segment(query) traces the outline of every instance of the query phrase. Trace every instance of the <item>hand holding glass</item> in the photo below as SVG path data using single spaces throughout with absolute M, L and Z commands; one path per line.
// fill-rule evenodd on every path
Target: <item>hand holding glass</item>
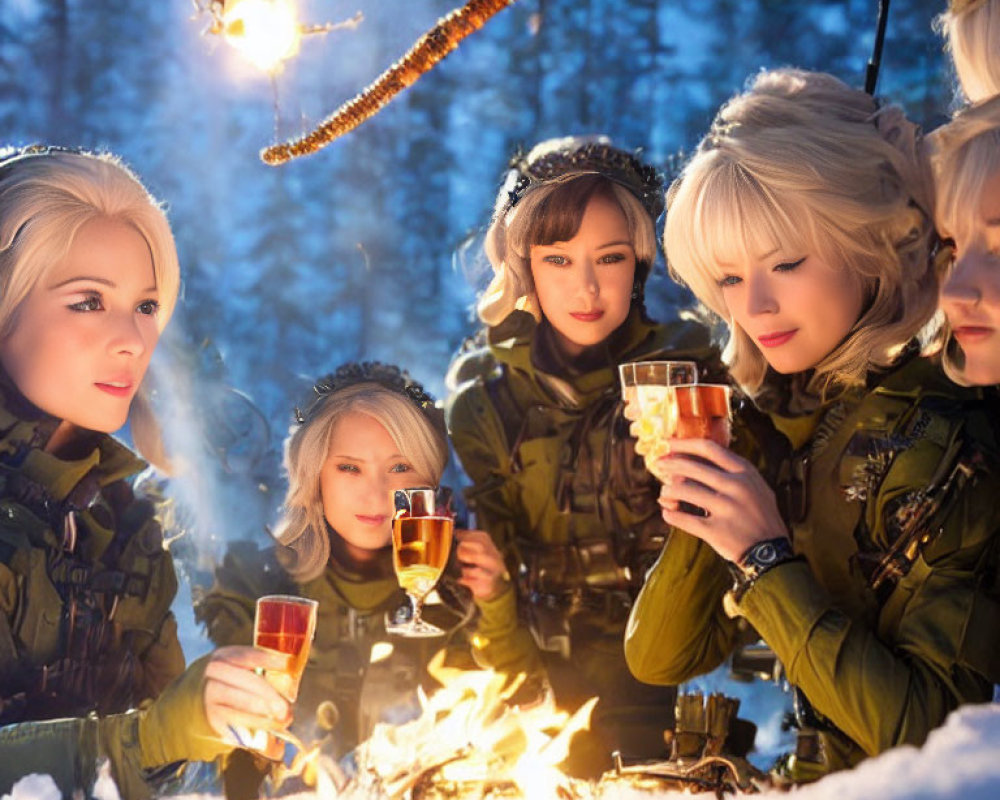
M 267 595 L 259 598 L 256 603 L 253 644 L 255 648 L 281 653 L 289 657 L 285 670 L 257 670 L 291 705 L 296 700 L 301 678 L 307 662 L 316 626 L 318 605 L 317 601 L 289 595 Z M 230 727 L 231 731 L 240 745 L 265 753 L 269 750 L 269 732 L 262 730 L 250 731 L 243 727 Z M 271 730 L 270 735 L 285 739 L 288 735 Z
M 388 633 L 409 637 L 426 637 L 443 635 L 444 630 L 421 619 L 423 601 L 437 583 L 449 557 L 453 534 L 453 520 L 442 500 L 441 490 L 425 488 L 395 490 L 393 496 L 394 510 L 392 542 L 394 567 L 400 585 L 408 595 L 413 610 L 410 620 L 387 622 L 386 629 Z
M 667 391 L 670 386 L 677 384 L 697 384 L 697 364 L 692 361 L 643 361 L 625 363 L 618 366 L 626 417 L 633 421 L 631 432 L 637 438 L 636 452 L 644 457 L 647 469 L 655 474 L 652 467 L 656 460 L 666 452 L 664 426 L 666 415 Z

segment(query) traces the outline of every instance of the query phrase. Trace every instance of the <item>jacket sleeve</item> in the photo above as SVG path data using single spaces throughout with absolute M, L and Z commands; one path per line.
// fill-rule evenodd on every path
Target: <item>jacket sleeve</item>
M 990 585 L 996 578 L 998 488 L 993 480 L 984 485 L 971 482 L 949 506 L 934 542 L 892 592 L 874 625 L 839 611 L 804 561 L 787 562 L 765 573 L 745 594 L 738 604 L 739 612 L 755 627 L 785 665 L 790 680 L 802 689 L 815 708 L 871 755 L 903 743 L 919 744 L 958 704 L 990 700 L 993 682 L 1000 680 L 1000 606 Z
M 738 624 L 725 613 L 722 602 L 725 592 L 732 586 L 732 580 L 722 559 L 704 542 L 678 529 L 672 529 L 660 556 L 650 571 L 631 611 L 625 635 L 625 657 L 631 672 L 639 680 L 650 684 L 674 685 L 710 671 L 724 661 L 736 644 L 739 636 Z
M 477 515 L 476 525 L 490 534 L 505 559 L 512 574 L 516 574 L 517 567 L 514 546 L 517 523 L 511 510 L 519 506 L 507 459 L 507 444 L 503 427 L 479 380 L 462 385 L 449 399 L 447 410 L 448 426 L 454 448 L 472 484 L 466 491 L 466 496 Z M 512 590 L 491 601 L 478 602 L 480 617 L 472 641 L 474 658 L 482 666 L 510 673 L 538 674 L 542 669 L 541 655 L 528 627 L 519 613 L 516 593 Z
M 20 723 L 0 728 L 0 793 L 7 793 L 16 781 L 32 772 L 51 775 L 65 797 L 72 796 L 77 789 L 89 790 L 95 780 L 98 761 L 106 759 L 120 794 L 126 800 L 142 800 L 154 796 L 157 780 L 169 766 L 190 760 L 209 761 L 233 749 L 219 738 L 208 723 L 202 698 L 206 657 L 195 662 L 155 700 L 147 700 L 136 710 L 100 718 L 90 717 Z

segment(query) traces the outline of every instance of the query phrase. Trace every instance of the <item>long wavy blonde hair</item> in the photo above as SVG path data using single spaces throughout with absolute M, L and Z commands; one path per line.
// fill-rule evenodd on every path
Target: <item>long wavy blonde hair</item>
M 42 150 L 13 156 L 0 165 L 0 341 L 8 336 L 16 325 L 18 310 L 33 288 L 42 281 L 50 269 L 66 255 L 81 227 L 98 217 L 121 221 L 137 230 L 149 246 L 158 293 L 157 325 L 161 332 L 173 314 L 181 281 L 175 242 L 164 211 L 131 170 L 112 154 Z M 132 438 L 141 454 L 160 467 L 166 469 L 159 427 L 141 387 L 130 408 Z
M 870 368 L 888 365 L 935 312 L 936 284 L 928 253 L 932 234 L 929 172 L 919 144 L 918 130 L 895 106 L 878 107 L 871 97 L 826 74 L 790 69 L 761 72 L 746 91 L 725 103 L 696 152 L 668 192 L 665 251 L 670 272 L 731 327 L 724 355 L 734 378 L 752 395 L 760 390 L 768 365 L 757 345 L 729 318 L 720 283 L 724 263 L 739 263 L 747 253 L 766 252 L 780 245 L 819 253 L 827 263 L 851 272 L 860 283 L 865 301 L 863 312 L 847 339 L 817 365 L 809 389 L 820 391 L 862 383 Z
M 971 103 L 977 103 L 1000 93 L 1000 0 L 980 0 L 964 1 L 952 0 L 947 11 L 941 14 L 935 21 L 935 26 L 944 36 L 946 41 L 945 48 L 951 55 L 963 94 Z
M 365 382 L 351 385 L 330 393 L 312 408 L 304 423 L 293 426 L 286 441 L 284 461 L 289 483 L 284 505 L 284 512 L 274 535 L 282 546 L 278 552 L 279 558 L 292 577 L 299 582 L 311 580 L 323 572 L 330 557 L 331 547 L 323 508 L 320 475 L 328 456 L 331 439 L 336 425 L 350 413 L 363 413 L 373 418 L 386 429 L 399 451 L 413 467 L 416 484 L 437 485 L 448 461 L 448 445 L 445 434 L 431 423 L 425 413 L 438 413 L 436 409 L 422 411 L 405 395 L 374 382 Z

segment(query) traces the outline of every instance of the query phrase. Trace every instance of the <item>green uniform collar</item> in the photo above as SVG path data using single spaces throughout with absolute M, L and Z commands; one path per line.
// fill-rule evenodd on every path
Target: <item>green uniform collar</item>
M 488 330 L 488 348 L 497 361 L 529 377 L 543 393 L 560 405 L 575 407 L 586 406 L 598 395 L 617 384 L 617 365 L 635 358 L 650 359 L 661 351 L 690 351 L 707 357 L 710 347 L 704 327 L 689 323 L 666 325 L 655 323 L 648 319 L 642 309 L 634 306 L 625 321 L 606 341 L 587 350 L 577 359 L 569 359 L 559 353 L 547 323 L 538 323 L 530 313 L 515 310 L 498 325 Z
M 305 596 L 323 602 L 323 598 L 333 595 L 342 603 L 360 612 L 371 612 L 383 607 L 393 595 L 402 593 L 392 568 L 392 554 L 391 547 L 385 547 L 377 553 L 378 563 L 378 577 L 372 577 L 371 574 L 345 565 L 332 556 L 325 570 L 317 577 L 303 584 L 302 591 Z
M 7 375 L 0 369 L 0 463 L 17 471 L 28 479 L 45 487 L 52 499 L 62 502 L 86 475 L 94 471 L 98 486 L 102 487 L 135 474 L 146 468 L 146 463 L 125 446 L 108 434 L 96 433 L 91 434 L 92 447 L 84 448 L 90 451 L 78 457 L 70 459 L 58 457 L 43 450 L 60 421 L 32 405 L 20 392 Z

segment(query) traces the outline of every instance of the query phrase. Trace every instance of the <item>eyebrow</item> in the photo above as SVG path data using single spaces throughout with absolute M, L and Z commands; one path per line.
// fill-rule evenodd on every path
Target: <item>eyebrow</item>
M 78 276 L 66 279 L 50 287 L 50 289 L 58 289 L 76 282 L 92 282 L 107 286 L 112 289 L 117 288 L 117 284 L 110 280 L 105 278 L 93 276 Z M 142 289 L 143 293 L 157 292 L 158 288 L 155 284 L 153 286 Z
M 361 463 L 369 463 L 370 459 L 362 458 L 346 454 L 332 454 L 331 458 L 353 461 Z M 401 459 L 405 460 L 405 456 L 397 453 L 388 457 L 385 461 L 392 461 L 397 459 Z
M 628 240 L 622 240 L 618 241 L 614 241 L 599 245 L 598 245 L 596 249 L 603 249 L 618 246 L 633 246 L 632 242 Z M 545 244 L 531 245 L 534 247 L 549 247 L 562 248 L 566 246 L 569 242 L 561 241 Z

